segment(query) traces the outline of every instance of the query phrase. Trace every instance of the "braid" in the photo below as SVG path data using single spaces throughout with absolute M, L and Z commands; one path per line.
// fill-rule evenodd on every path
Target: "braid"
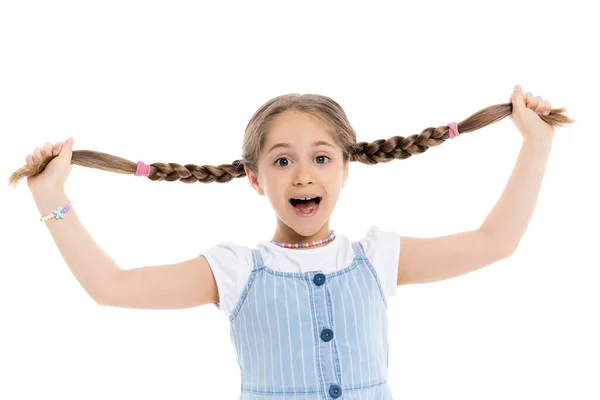
M 438 146 L 449 138 L 449 129 L 447 124 L 436 128 L 428 127 L 420 133 L 405 137 L 399 136 L 394 136 L 388 139 L 379 139 L 370 143 L 362 142 L 345 144 L 343 150 L 344 154 L 351 161 L 356 161 L 366 164 L 372 164 L 388 162 L 394 159 L 406 159 L 415 154 L 421 154 L 433 146 Z M 222 164 L 218 166 L 170 163 L 157 162 L 150 165 L 149 179 L 155 181 L 181 181 L 185 183 L 193 183 L 197 182 L 208 183 L 214 182 L 223 183 L 246 176 L 244 168 L 244 160 L 236 160 L 231 164 Z M 76 150 L 72 152 L 71 164 L 123 174 L 135 174 L 138 164 L 129 160 L 108 154 L 89 150 Z M 512 103 L 507 103 L 490 106 L 478 111 L 456 125 L 461 134 L 477 130 L 494 123 L 512 114 Z M 38 176 L 56 155 L 46 157 L 33 165 L 27 165 L 14 172 L 9 179 L 9 184 L 14 187 L 21 178 Z M 575 121 L 564 115 L 565 107 L 551 111 L 549 115 L 538 115 L 542 120 L 552 126 L 565 125 Z
M 174 181 L 179 180 L 185 183 L 194 183 L 198 181 L 205 183 L 217 182 L 222 183 L 228 182 L 235 178 L 246 176 L 243 166 L 242 160 L 236 160 L 231 164 L 222 164 L 218 166 L 187 164 L 183 166 L 175 163 L 155 163 L 151 165 L 151 171 L 148 178 L 155 181 L 165 180 L 170 181 Z
M 362 142 L 356 143 L 352 152 L 350 160 L 368 164 L 388 162 L 394 159 L 405 159 L 415 154 L 421 154 L 433 146 L 438 146 L 449 138 L 449 128 L 446 124 L 436 128 L 430 127 L 426 128 L 419 135 L 414 134 L 406 137 L 394 136 L 386 140 L 380 138 L 370 143 Z M 456 125 L 461 134 L 474 131 L 496 122 L 512 114 L 512 103 L 506 103 L 487 107 L 473 114 Z M 575 122 L 563 113 L 567 110 L 562 108 L 553 111 L 547 115 L 539 115 L 539 117 L 551 126 L 564 125 Z

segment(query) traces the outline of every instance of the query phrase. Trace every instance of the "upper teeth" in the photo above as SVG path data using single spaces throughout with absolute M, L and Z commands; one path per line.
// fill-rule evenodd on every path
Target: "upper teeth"
M 317 197 L 313 197 L 311 198 L 295 198 L 293 199 L 302 200 L 309 200 L 314 199 Z

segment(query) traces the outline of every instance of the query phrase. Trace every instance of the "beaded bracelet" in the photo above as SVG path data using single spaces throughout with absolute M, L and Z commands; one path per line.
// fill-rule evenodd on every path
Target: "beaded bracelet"
M 56 219 L 64 219 L 64 214 L 72 208 L 73 202 L 71 202 L 65 207 L 58 207 L 57 209 L 53 211 L 53 214 L 50 214 L 46 216 L 40 218 L 40 221 L 43 222 L 53 218 Z

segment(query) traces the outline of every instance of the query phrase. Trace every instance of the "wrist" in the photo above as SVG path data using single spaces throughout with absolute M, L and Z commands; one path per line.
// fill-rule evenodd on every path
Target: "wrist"
M 65 207 L 69 205 L 70 201 L 66 193 L 62 190 L 56 190 L 56 189 L 44 191 L 40 189 L 35 191 L 33 195 L 34 199 L 40 215 L 40 217 L 46 216 L 50 214 L 59 207 Z
M 523 137 L 523 143 L 526 144 L 530 144 L 538 146 L 549 147 L 551 146 L 553 140 L 553 136 L 551 135 L 540 135 L 534 136 L 531 135 Z
M 63 194 L 66 194 L 63 187 L 49 186 L 37 186 L 35 187 L 29 187 L 30 191 L 35 198 L 39 198 L 47 196 L 51 197 Z

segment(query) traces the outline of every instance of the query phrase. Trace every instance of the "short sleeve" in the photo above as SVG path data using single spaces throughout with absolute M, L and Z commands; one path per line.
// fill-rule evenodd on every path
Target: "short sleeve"
M 367 232 L 367 235 L 359 241 L 362 246 L 366 256 L 373 266 L 376 271 L 386 298 L 396 295 L 397 287 L 398 267 L 400 251 L 400 235 L 394 231 L 383 231 L 375 226 L 371 226 Z
M 216 281 L 219 297 L 219 304 L 216 304 L 220 311 L 230 315 L 243 291 L 246 281 L 252 270 L 252 253 L 250 248 L 229 242 L 221 242 L 214 246 L 201 252 L 200 255 L 204 256 L 208 262 Z

